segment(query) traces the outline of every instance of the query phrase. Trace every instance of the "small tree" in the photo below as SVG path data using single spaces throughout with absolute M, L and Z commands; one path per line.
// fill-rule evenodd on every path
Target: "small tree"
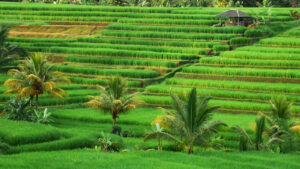
M 291 120 L 292 114 L 292 102 L 290 102 L 284 97 L 280 96 L 276 98 L 273 98 L 270 102 L 270 103 L 272 110 L 271 114 L 267 119 L 270 126 L 274 129 L 269 132 L 273 135 L 280 130 L 281 134 L 277 136 L 282 140 L 283 140 L 283 142 L 279 144 L 280 150 L 282 152 L 294 151 L 296 150 L 299 143 L 299 139 L 297 139 L 296 135 L 291 129 L 299 124 L 297 121 L 293 121 Z
M 271 145 L 278 144 L 279 148 L 280 148 L 280 152 L 284 152 L 293 151 L 297 150 L 297 143 L 299 140 L 296 136 L 292 129 L 295 129 L 298 123 L 290 120 L 292 112 L 291 110 L 292 106 L 292 103 L 287 101 L 285 97 L 278 97 L 271 99 L 270 103 L 272 110 L 271 114 L 267 115 L 263 114 L 260 118 L 256 119 L 256 124 L 254 132 L 255 134 L 255 139 L 251 140 L 246 131 L 238 126 L 233 127 L 240 135 L 240 150 L 262 150 L 260 149 L 268 150 L 272 150 Z
M 187 152 L 192 154 L 193 150 L 194 144 L 198 143 L 199 144 L 203 144 L 209 140 L 211 135 L 217 132 L 220 126 L 225 126 L 226 124 L 220 121 L 216 121 L 210 122 L 211 118 L 211 114 L 220 107 L 214 106 L 209 106 L 208 104 L 211 98 L 212 97 L 204 96 L 199 99 L 197 96 L 196 88 L 193 88 L 189 94 L 186 102 L 182 101 L 176 94 L 171 94 L 172 98 L 173 106 L 174 111 L 168 112 L 167 120 L 171 123 L 171 131 L 181 137 L 185 146 L 188 148 Z
M 64 76 L 61 72 L 54 71 L 52 66 L 47 64 L 46 58 L 40 54 L 36 53 L 27 58 L 23 63 L 18 66 L 18 69 L 11 69 L 8 73 L 14 77 L 5 81 L 4 86 L 11 88 L 4 93 L 18 93 L 20 97 L 30 97 L 30 105 L 32 105 L 34 97 L 36 97 L 36 109 L 38 109 L 38 103 L 39 95 L 46 93 L 48 93 L 54 97 L 58 97 L 63 98 L 63 96 L 68 94 L 62 89 L 57 87 L 57 84 L 66 83 L 70 83 L 69 79 Z
M 100 96 L 90 96 L 91 100 L 87 103 L 86 104 L 91 107 L 95 108 L 99 108 L 105 111 L 105 112 L 109 112 L 112 116 L 113 122 L 113 126 L 117 125 L 116 124 L 116 120 L 119 116 L 119 114 L 127 112 L 130 110 L 135 109 L 137 105 L 139 103 L 136 99 L 136 93 L 127 95 L 126 93 L 125 82 L 120 76 L 116 76 L 116 77 L 110 79 L 108 83 L 108 88 L 106 89 L 102 87 L 100 87 L 101 92 Z
M 245 130 L 238 126 L 234 126 L 232 127 L 239 135 L 240 133 L 240 138 L 239 147 L 240 151 L 255 150 L 270 150 L 272 145 L 279 142 L 283 142 L 282 141 L 277 135 L 281 133 L 277 133 L 273 135 L 267 135 L 267 133 L 269 129 L 266 128 L 265 119 L 267 118 L 264 116 L 262 116 L 256 119 L 256 123 L 254 131 L 255 136 L 254 139 L 251 139 L 251 138 Z

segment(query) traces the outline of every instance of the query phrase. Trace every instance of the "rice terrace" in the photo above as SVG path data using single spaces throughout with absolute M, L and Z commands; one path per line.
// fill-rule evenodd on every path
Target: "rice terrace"
M 44 0 L 1 0 L 0 5 L 0 169 L 174 169 L 300 169 L 300 0 L 294 0 Z

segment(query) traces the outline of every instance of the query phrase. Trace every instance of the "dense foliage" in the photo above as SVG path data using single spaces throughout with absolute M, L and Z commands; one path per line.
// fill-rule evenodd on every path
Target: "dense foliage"
M 3 66 L 16 59 L 17 57 L 15 56 L 22 56 L 22 57 L 27 55 L 27 52 L 22 48 L 16 45 L 10 45 L 7 41 L 8 34 L 10 29 L 9 28 L 7 25 L 1 25 L 1 22 L 0 24 L 0 66 Z
M 280 7 L 295 6 L 298 2 L 298 0 L 271 0 L 273 1 L 267 0 L 255 0 L 251 1 L 247 0 L 77 0 L 73 1 L 65 0 L 45 0 L 44 2 L 48 3 L 51 2 L 53 3 L 54 1 L 59 4 L 67 4 L 71 3 L 80 4 L 101 5 L 105 6 L 109 5 L 118 6 L 136 6 L 159 7 L 239 7 L 243 6 L 245 7 L 249 7 L 266 6 L 264 7 L 273 6 L 282 6 Z M 32 0 L 23 0 L 23 2 L 35 2 Z

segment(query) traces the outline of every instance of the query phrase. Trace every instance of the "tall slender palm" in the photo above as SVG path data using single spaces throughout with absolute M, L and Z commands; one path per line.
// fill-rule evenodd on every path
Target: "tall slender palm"
M 102 87 L 100 87 L 101 92 L 100 96 L 90 96 L 91 100 L 86 104 L 89 106 L 95 108 L 99 108 L 105 111 L 105 112 L 109 112 L 112 116 L 113 122 L 113 126 L 117 125 L 116 124 L 116 119 L 118 118 L 120 113 L 123 113 L 136 108 L 136 107 L 139 103 L 141 103 L 136 100 L 136 93 L 127 95 L 126 93 L 125 82 L 120 76 L 116 76 L 116 77 L 110 79 L 108 85 L 108 89 L 106 89 Z
M 197 96 L 196 88 L 193 88 L 191 92 L 189 93 L 187 102 L 182 101 L 176 94 L 172 94 L 173 108 L 175 111 L 168 112 L 168 121 L 171 122 L 172 130 L 184 139 L 183 141 L 188 149 L 188 153 L 193 153 L 193 148 L 195 143 L 204 143 L 209 140 L 209 138 L 213 133 L 217 132 L 218 128 L 223 125 L 227 125 L 225 123 L 218 121 L 209 122 L 211 119 L 211 114 L 220 107 L 214 106 L 209 106 L 208 104 L 211 98 L 212 97 L 204 96 L 199 99 Z
M 31 106 L 35 95 L 36 99 L 36 109 L 38 109 L 38 103 L 39 95 L 43 94 L 46 92 L 54 97 L 58 97 L 63 98 L 63 96 L 68 94 L 62 89 L 57 87 L 57 84 L 66 83 L 70 83 L 69 79 L 67 79 L 61 72 L 53 71 L 53 65 L 48 65 L 45 57 L 38 53 L 35 53 L 28 58 L 21 64 L 18 67 L 18 69 L 12 69 L 7 73 L 12 74 L 13 78 L 7 80 L 4 84 L 6 87 L 11 88 L 5 93 L 18 93 L 20 97 L 30 97 Z
M 6 25 L 0 25 L 0 66 L 5 64 L 9 62 L 10 61 L 14 60 L 18 55 L 22 57 L 27 55 L 27 54 L 26 50 L 20 47 L 15 45 L 11 45 L 6 42 L 7 37 L 9 32 L 9 27 Z

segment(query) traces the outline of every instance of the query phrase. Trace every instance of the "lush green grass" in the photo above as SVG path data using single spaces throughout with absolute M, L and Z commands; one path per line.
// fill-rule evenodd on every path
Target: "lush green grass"
M 277 97 L 283 95 L 289 100 L 296 102 L 296 103 L 300 101 L 300 98 L 296 95 L 285 94 L 275 93 L 270 93 L 266 92 L 256 93 L 246 91 L 242 91 L 223 89 L 219 88 L 221 89 L 211 88 L 213 89 L 199 87 L 198 89 L 197 87 L 197 91 L 199 95 L 209 95 L 215 98 L 226 98 L 240 100 L 264 101 L 266 102 L 267 101 Z M 147 86 L 145 91 L 149 94 L 156 94 L 169 95 L 172 91 L 172 93 L 176 93 L 181 96 L 182 96 L 191 91 L 191 87 L 174 86 L 162 85 L 154 85 L 150 86 Z
M 71 73 L 81 73 L 85 74 L 104 75 L 120 75 L 126 77 L 145 78 L 157 77 L 159 75 L 156 71 L 140 70 L 139 71 L 132 69 L 100 69 L 84 67 L 65 66 L 63 65 L 56 65 L 54 68 L 59 71 Z
M 200 61 L 201 64 L 216 65 L 238 66 L 251 66 L 266 67 L 270 67 L 289 68 L 300 68 L 300 61 L 288 60 L 251 60 L 228 58 L 210 57 L 205 57 L 207 58 L 202 58 Z
M 293 69 L 262 69 L 246 68 L 242 68 L 222 67 L 218 68 L 218 67 L 197 66 L 196 66 L 192 66 L 188 67 L 184 67 L 182 72 L 191 73 L 201 74 L 216 75 L 224 75 L 236 77 L 245 76 L 265 77 L 271 77 L 290 78 L 299 78 L 300 76 L 300 71 Z
M 292 37 L 287 38 L 285 37 L 273 37 L 275 38 L 264 39 L 259 42 L 263 45 L 273 45 L 284 46 L 293 47 L 300 46 L 300 38 Z
M 221 57 L 226 58 L 230 58 L 247 59 L 251 59 L 268 60 L 300 60 L 300 56 L 299 54 L 287 53 L 280 53 L 276 54 L 272 53 L 266 53 L 251 51 L 253 52 L 245 51 L 230 51 L 226 52 L 222 52 L 220 55 Z
M 7 143 L 11 145 L 19 145 L 31 143 L 36 143 L 54 140 L 58 139 L 63 135 L 56 128 L 49 126 L 41 124 L 34 123 L 22 121 L 12 121 L 8 120 L 0 119 L 0 138 L 1 138 Z
M 254 46 L 247 46 L 245 47 L 238 48 L 235 50 L 239 51 L 258 52 L 269 53 L 273 54 L 271 53 L 285 53 L 296 54 L 300 54 L 300 49 L 298 48 L 285 48 L 275 47 L 277 48 L 272 47 L 268 47 Z
M 238 125 L 247 130 L 253 129 L 251 127 L 251 124 L 255 123 L 255 119 L 258 117 L 256 115 L 246 114 L 230 114 L 218 113 L 214 113 L 212 119 L 215 120 L 220 120 L 224 122 L 230 127 L 234 125 Z
M 209 102 L 209 105 L 216 106 L 220 106 L 221 110 L 225 110 L 232 111 L 236 113 L 248 113 L 257 114 L 257 112 L 271 112 L 271 107 L 269 104 L 265 103 L 258 103 L 251 101 L 241 101 L 223 100 L 213 100 Z M 171 106 L 172 104 L 172 100 L 170 96 L 140 96 L 140 99 L 144 101 L 146 103 L 159 106 Z M 292 110 L 293 114 L 298 116 L 300 108 L 299 106 L 293 106 Z
M 214 28 L 208 27 L 193 27 L 173 26 L 149 26 L 125 24 L 112 24 L 108 26 L 107 29 L 112 30 L 124 30 L 143 31 L 149 31 L 174 32 L 178 32 L 197 33 L 235 33 L 239 34 L 240 33 L 244 33 L 244 31 L 248 28 L 242 27 L 212 27 Z
M 145 51 L 159 52 L 174 53 L 180 53 L 201 54 L 206 54 L 206 51 L 203 49 L 191 49 L 181 48 L 167 47 L 169 48 L 163 47 L 148 46 L 136 45 L 126 45 L 116 44 L 96 43 L 92 43 L 72 42 L 73 43 L 67 42 L 38 42 L 41 40 L 32 39 L 32 43 L 28 40 L 24 43 L 24 38 L 17 38 L 19 39 L 15 39 L 10 43 L 13 44 L 24 46 L 39 47 L 56 47 L 56 46 L 60 47 L 81 48 L 97 48 L 118 49 L 128 50 Z
M 150 60 L 132 59 L 112 58 L 104 57 L 106 58 L 92 57 L 83 57 L 69 56 L 68 55 L 67 60 L 72 62 L 87 63 L 98 63 L 110 65 L 116 65 L 121 64 L 119 65 L 140 66 L 158 66 L 171 67 L 176 67 L 176 63 L 171 61 L 154 60 Z
M 186 41 L 188 40 L 182 41 L 155 41 L 145 40 L 129 39 L 131 40 L 125 39 L 119 39 L 113 38 L 115 39 L 107 38 L 95 38 L 83 37 L 79 37 L 77 40 L 80 42 L 102 43 L 120 44 L 127 45 L 131 44 L 138 45 L 158 46 L 166 46 L 185 47 L 192 47 L 186 50 L 189 51 L 196 50 L 191 48 L 193 47 L 196 48 L 196 47 L 200 48 L 201 47 L 211 48 L 215 45 L 221 45 L 221 43 L 219 42 L 202 42 Z M 196 49 L 199 50 L 201 49 Z
M 23 46 L 23 47 L 30 51 L 35 52 L 42 52 L 63 53 L 73 54 L 94 55 L 108 56 L 117 57 L 122 57 L 143 58 L 147 58 L 168 59 L 172 59 L 191 60 L 196 58 L 198 57 L 194 54 L 190 54 L 170 53 L 163 53 L 147 51 L 140 51 L 124 50 L 112 49 L 102 48 L 104 49 L 98 48 L 79 48 L 59 47 L 39 47 L 25 46 L 27 45 Z
M 300 168 L 300 166 L 296 161 L 298 158 L 299 154 L 278 154 L 263 152 L 228 153 L 218 152 L 209 152 L 211 151 L 202 152 L 192 155 L 188 155 L 183 153 L 167 152 L 160 152 L 154 151 L 150 152 L 108 153 L 97 152 L 92 150 L 76 150 L 72 151 L 41 152 L 17 154 L 19 155 L 1 156 L 0 161 L 2 168 L 11 169 L 25 168 L 30 169 L 34 169 L 39 168 L 43 169 L 58 168 L 78 168 L 84 169 L 97 168 L 103 168 L 112 169 L 116 168 L 121 169 L 144 168 L 147 169 L 160 167 L 164 169 L 175 168 L 189 169 L 198 168 L 213 168 L 236 169 L 240 168 L 247 169 L 261 168 L 266 169 L 271 167 L 275 169 L 287 168 L 292 169 Z M 42 160 L 43 165 L 40 164 Z
M 173 39 L 184 39 L 203 40 L 230 40 L 230 39 L 235 37 L 235 35 L 233 34 L 218 34 L 214 33 L 214 34 L 199 33 L 195 34 L 191 33 L 186 34 L 186 33 L 158 32 L 153 32 L 133 31 L 127 31 L 129 32 L 118 31 L 104 30 L 106 31 L 102 31 L 102 34 L 106 36 L 128 37 L 150 38 L 154 38 Z
M 0 156 L 0 168 L 135 168 L 252 168 L 299 168 L 297 161 L 299 154 L 289 154 L 285 155 L 260 152 L 236 153 L 208 152 L 199 152 L 193 155 L 170 152 L 135 152 L 139 150 L 158 147 L 155 139 L 145 143 L 141 140 L 145 132 L 151 129 L 150 123 L 158 116 L 164 114 L 160 109 L 148 108 L 139 108 L 125 114 L 121 114 L 116 124 L 124 131 L 133 131 L 136 137 L 122 138 L 126 148 L 133 152 L 127 153 L 103 153 L 90 150 L 58 151 L 54 150 L 74 149 L 87 147 L 92 148 L 101 131 L 108 133 L 112 130 L 112 119 L 110 114 L 106 114 L 101 111 L 85 107 L 83 103 L 89 100 L 88 95 L 98 95 L 100 91 L 87 87 L 91 85 L 106 85 L 108 76 L 118 74 L 131 78 L 126 85 L 132 90 L 145 91 L 141 87 L 145 78 L 150 81 L 182 64 L 195 61 L 202 55 L 229 50 L 228 40 L 233 45 L 247 44 L 248 40 L 241 35 L 248 29 L 244 27 L 209 27 L 219 22 L 215 15 L 226 10 L 222 8 L 215 9 L 205 8 L 165 8 L 107 7 L 75 5 L 28 4 L 0 3 L 1 23 L 20 24 L 47 24 L 51 21 L 63 21 L 59 24 L 99 24 L 89 37 L 84 34 L 72 39 L 46 38 L 8 38 L 12 44 L 20 44 L 32 52 L 45 52 L 54 57 L 53 62 L 57 58 L 65 60 L 55 68 L 68 74 L 72 83 L 80 83 L 68 85 L 58 85 L 69 92 L 69 96 L 63 100 L 46 95 L 40 96 L 40 106 L 47 106 L 56 119 L 52 126 L 25 122 L 0 120 L 0 139 L 10 144 L 9 153 L 22 153 L 18 155 Z M 196 85 L 199 94 L 211 94 L 214 98 L 209 104 L 221 106 L 221 111 L 233 111 L 237 113 L 245 113 L 270 112 L 270 106 L 266 101 L 273 97 L 288 93 L 287 98 L 294 101 L 300 101 L 298 96 L 300 90 L 297 84 L 285 83 L 275 83 L 210 80 L 175 78 L 171 78 L 161 85 L 148 86 L 145 93 L 152 96 L 140 96 L 146 103 L 161 105 L 170 105 L 171 101 L 169 94 L 170 90 L 181 95 Z M 239 52 L 234 51 L 221 53 L 222 58 L 201 58 L 201 64 L 207 64 L 225 65 L 225 68 L 217 67 L 198 66 L 184 67 L 182 72 L 191 74 L 218 75 L 225 77 L 242 77 L 283 78 L 299 78 L 299 70 L 291 69 L 266 69 L 232 68 L 227 66 L 238 66 L 251 67 L 258 66 L 282 68 L 298 68 L 300 64 L 298 63 L 300 51 L 296 48 L 278 48 L 254 46 L 238 48 Z M 222 120 L 230 126 L 238 124 L 250 132 L 250 124 L 255 121 L 256 116 L 249 114 L 235 114 L 213 113 L 213 120 Z M 224 141 L 223 148 L 237 150 L 239 136 L 227 127 L 218 134 Z M 272 22 L 276 20 L 280 21 L 291 20 L 288 9 L 278 9 L 272 8 Z M 275 38 L 277 45 L 298 45 L 283 38 Z M 163 141 L 164 150 L 173 150 L 177 147 L 173 142 Z M 254 15 L 258 11 L 263 11 L 262 15 L 267 16 L 266 9 L 253 9 L 243 8 L 243 10 Z M 9 96 L 0 95 L 0 100 L 5 101 Z M 299 106 L 295 105 L 293 109 L 296 113 L 300 110 Z M 1 74 L 0 83 L 8 78 Z M 48 152 L 24 153 L 31 151 L 56 151 Z M 121 139 L 120 136 L 110 135 L 115 139 Z M 261 43 L 276 44 L 266 40 Z M 0 92 L 5 91 L 4 87 L 0 85 Z M 106 27 L 107 22 L 115 22 Z M 25 37 L 31 35 L 24 32 Z M 75 56 L 69 54 L 81 54 Z
M 79 109 L 61 109 L 53 110 L 52 112 L 55 117 L 60 118 L 83 121 L 90 122 L 88 121 L 103 123 L 112 123 L 112 119 L 110 114 L 109 113 L 105 113 L 101 110 L 98 110 L 90 108 L 83 108 Z M 138 108 L 136 109 L 131 111 L 125 114 L 121 114 L 119 119 L 117 121 L 118 123 L 123 124 L 127 124 L 146 125 L 150 125 L 152 121 L 154 121 L 157 115 L 162 115 L 163 113 L 162 111 L 158 109 L 148 108 Z
M 144 19 L 144 18 L 142 19 L 138 18 L 140 19 L 133 18 L 135 19 L 130 18 L 126 18 L 124 19 L 122 18 L 118 20 L 118 22 L 123 23 L 133 23 L 138 24 L 136 23 L 143 24 L 157 24 L 174 25 L 196 25 L 209 26 L 215 24 L 216 24 L 220 21 L 216 20 L 194 20 L 176 19 Z
M 176 85 L 187 86 L 191 87 L 191 86 L 207 88 L 219 88 L 236 90 L 257 91 L 262 91 L 260 92 L 267 91 L 275 92 L 288 93 L 299 93 L 300 89 L 297 84 L 287 83 L 277 83 L 276 85 L 272 85 L 272 83 L 258 82 L 252 82 L 236 81 L 232 81 L 212 80 L 201 80 L 197 79 L 197 80 L 193 79 L 175 78 L 171 78 L 166 80 L 166 83 L 172 85 Z
M 107 85 L 108 80 L 104 79 L 100 79 L 88 78 L 72 77 L 70 77 L 68 78 L 72 81 L 70 82 L 76 83 L 92 85 L 99 85 L 103 86 Z M 127 87 L 141 87 L 141 83 L 137 81 L 127 81 L 126 84 Z

